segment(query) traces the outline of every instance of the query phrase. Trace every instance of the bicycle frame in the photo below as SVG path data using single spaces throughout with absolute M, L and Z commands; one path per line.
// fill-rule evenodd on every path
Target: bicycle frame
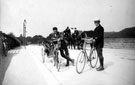
M 89 50 L 91 54 L 91 51 L 95 49 L 94 44 L 94 42 L 89 42 L 89 43 L 85 41 L 84 40 L 83 49 L 83 50 L 85 54 L 87 60 L 90 61 L 89 57 L 90 59 L 90 54 L 88 55 L 86 51 L 87 49 L 86 50 L 86 45 L 89 44 L 91 45 L 91 49 Z
M 7 46 L 7 42 L 3 39 L 2 38 L 3 50 L 2 48 L 4 56 L 7 56 L 8 50 Z
M 54 61 L 54 66 L 56 66 L 56 68 L 58 69 L 58 71 L 60 70 L 59 48 L 61 47 L 61 41 L 60 40 L 55 40 L 54 42 L 52 40 L 51 45 L 49 49 L 50 53 L 48 54 L 48 56 L 51 56 L 53 58 L 53 61 Z M 49 46 L 43 45 L 44 46 L 44 48 Z M 44 49 L 44 52 L 45 52 L 45 49 Z M 44 63 L 44 60 L 43 60 L 43 63 Z M 56 42 L 55 44 L 54 42 Z M 44 54 L 45 54 L 45 53 Z

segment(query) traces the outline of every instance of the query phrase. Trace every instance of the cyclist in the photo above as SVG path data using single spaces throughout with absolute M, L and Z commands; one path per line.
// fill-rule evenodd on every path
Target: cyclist
M 102 51 L 104 44 L 104 29 L 100 24 L 100 19 L 96 19 L 95 18 L 94 23 L 96 27 L 94 30 L 94 34 L 95 44 L 94 45 L 96 48 L 99 59 L 100 63 L 100 65 L 97 69 L 97 71 L 105 70 L 104 69 L 104 59 Z
M 63 40 L 61 35 L 60 32 L 59 33 L 57 27 L 53 27 L 53 34 L 52 32 L 49 36 L 49 38 L 53 40 L 53 39 L 57 39 L 61 38 L 60 43 L 61 41 L 61 45 L 59 49 L 60 51 L 61 56 L 67 60 L 67 62 L 65 66 L 69 66 L 69 61 L 71 61 L 74 66 L 74 59 L 72 59 L 69 57 L 69 53 L 66 42 Z M 55 44 L 59 43 L 56 41 L 52 42 L 56 45 L 54 46 L 58 46 Z M 55 47 L 54 48 L 55 50 Z

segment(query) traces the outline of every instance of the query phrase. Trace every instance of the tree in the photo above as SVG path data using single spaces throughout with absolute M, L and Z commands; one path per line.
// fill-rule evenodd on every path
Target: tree
M 20 41 L 20 42 L 22 46 L 23 42 L 23 37 L 21 33 L 19 37 L 16 38 Z
M 32 39 L 32 43 L 34 44 L 38 44 L 42 43 L 45 39 L 42 35 L 35 35 Z
M 6 45 L 7 45 L 9 49 L 12 49 L 16 47 L 20 46 L 20 41 L 16 38 L 14 34 L 12 33 L 7 34 L 3 33 L 3 34 L 5 38 Z
M 7 35 L 13 38 L 16 38 L 14 34 L 12 32 Z

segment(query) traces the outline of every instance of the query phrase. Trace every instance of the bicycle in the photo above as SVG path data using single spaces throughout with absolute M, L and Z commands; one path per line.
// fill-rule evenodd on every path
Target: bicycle
M 61 45 L 61 40 L 59 39 L 54 39 L 56 40 L 52 40 L 51 43 L 50 50 L 51 48 L 51 53 L 46 55 L 48 56 L 52 56 L 54 61 L 54 67 L 55 65 L 59 73 L 61 65 L 61 60 L 59 56 L 59 49 Z M 44 43 L 43 47 L 45 47 L 41 49 L 42 55 L 43 63 L 45 63 L 45 57 L 46 53 L 45 52 L 45 48 L 47 47 Z
M 94 46 L 94 41 L 95 43 L 94 39 L 90 38 L 90 39 L 85 38 L 83 39 L 84 41 L 83 48 L 81 52 L 79 54 L 77 58 L 76 65 L 76 70 L 78 74 L 82 73 L 84 69 L 86 62 L 89 62 L 91 67 L 94 68 L 96 67 L 98 60 L 97 52 Z M 86 51 L 87 50 L 86 47 L 87 44 L 90 44 L 91 45 L 90 54 L 88 55 Z

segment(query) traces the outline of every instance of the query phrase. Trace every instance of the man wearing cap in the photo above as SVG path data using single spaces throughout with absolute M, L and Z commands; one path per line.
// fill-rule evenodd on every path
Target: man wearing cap
M 101 71 L 104 70 L 104 59 L 102 51 L 103 51 L 104 43 L 104 29 L 101 25 L 100 23 L 100 19 L 94 19 L 94 23 L 96 27 L 94 30 L 94 33 L 95 45 L 99 59 L 100 65 L 97 69 L 97 71 Z
M 66 66 L 69 66 L 69 62 L 70 60 L 73 64 L 74 66 L 74 59 L 72 59 L 69 57 L 69 53 L 66 42 L 62 39 L 61 42 L 61 47 L 59 48 L 61 56 L 65 58 L 67 61 Z M 51 39 L 57 39 L 62 37 L 60 33 L 60 31 L 59 33 L 57 27 L 53 27 L 53 33 L 52 33 L 49 35 Z M 57 44 L 57 42 L 54 42 L 54 44 Z

